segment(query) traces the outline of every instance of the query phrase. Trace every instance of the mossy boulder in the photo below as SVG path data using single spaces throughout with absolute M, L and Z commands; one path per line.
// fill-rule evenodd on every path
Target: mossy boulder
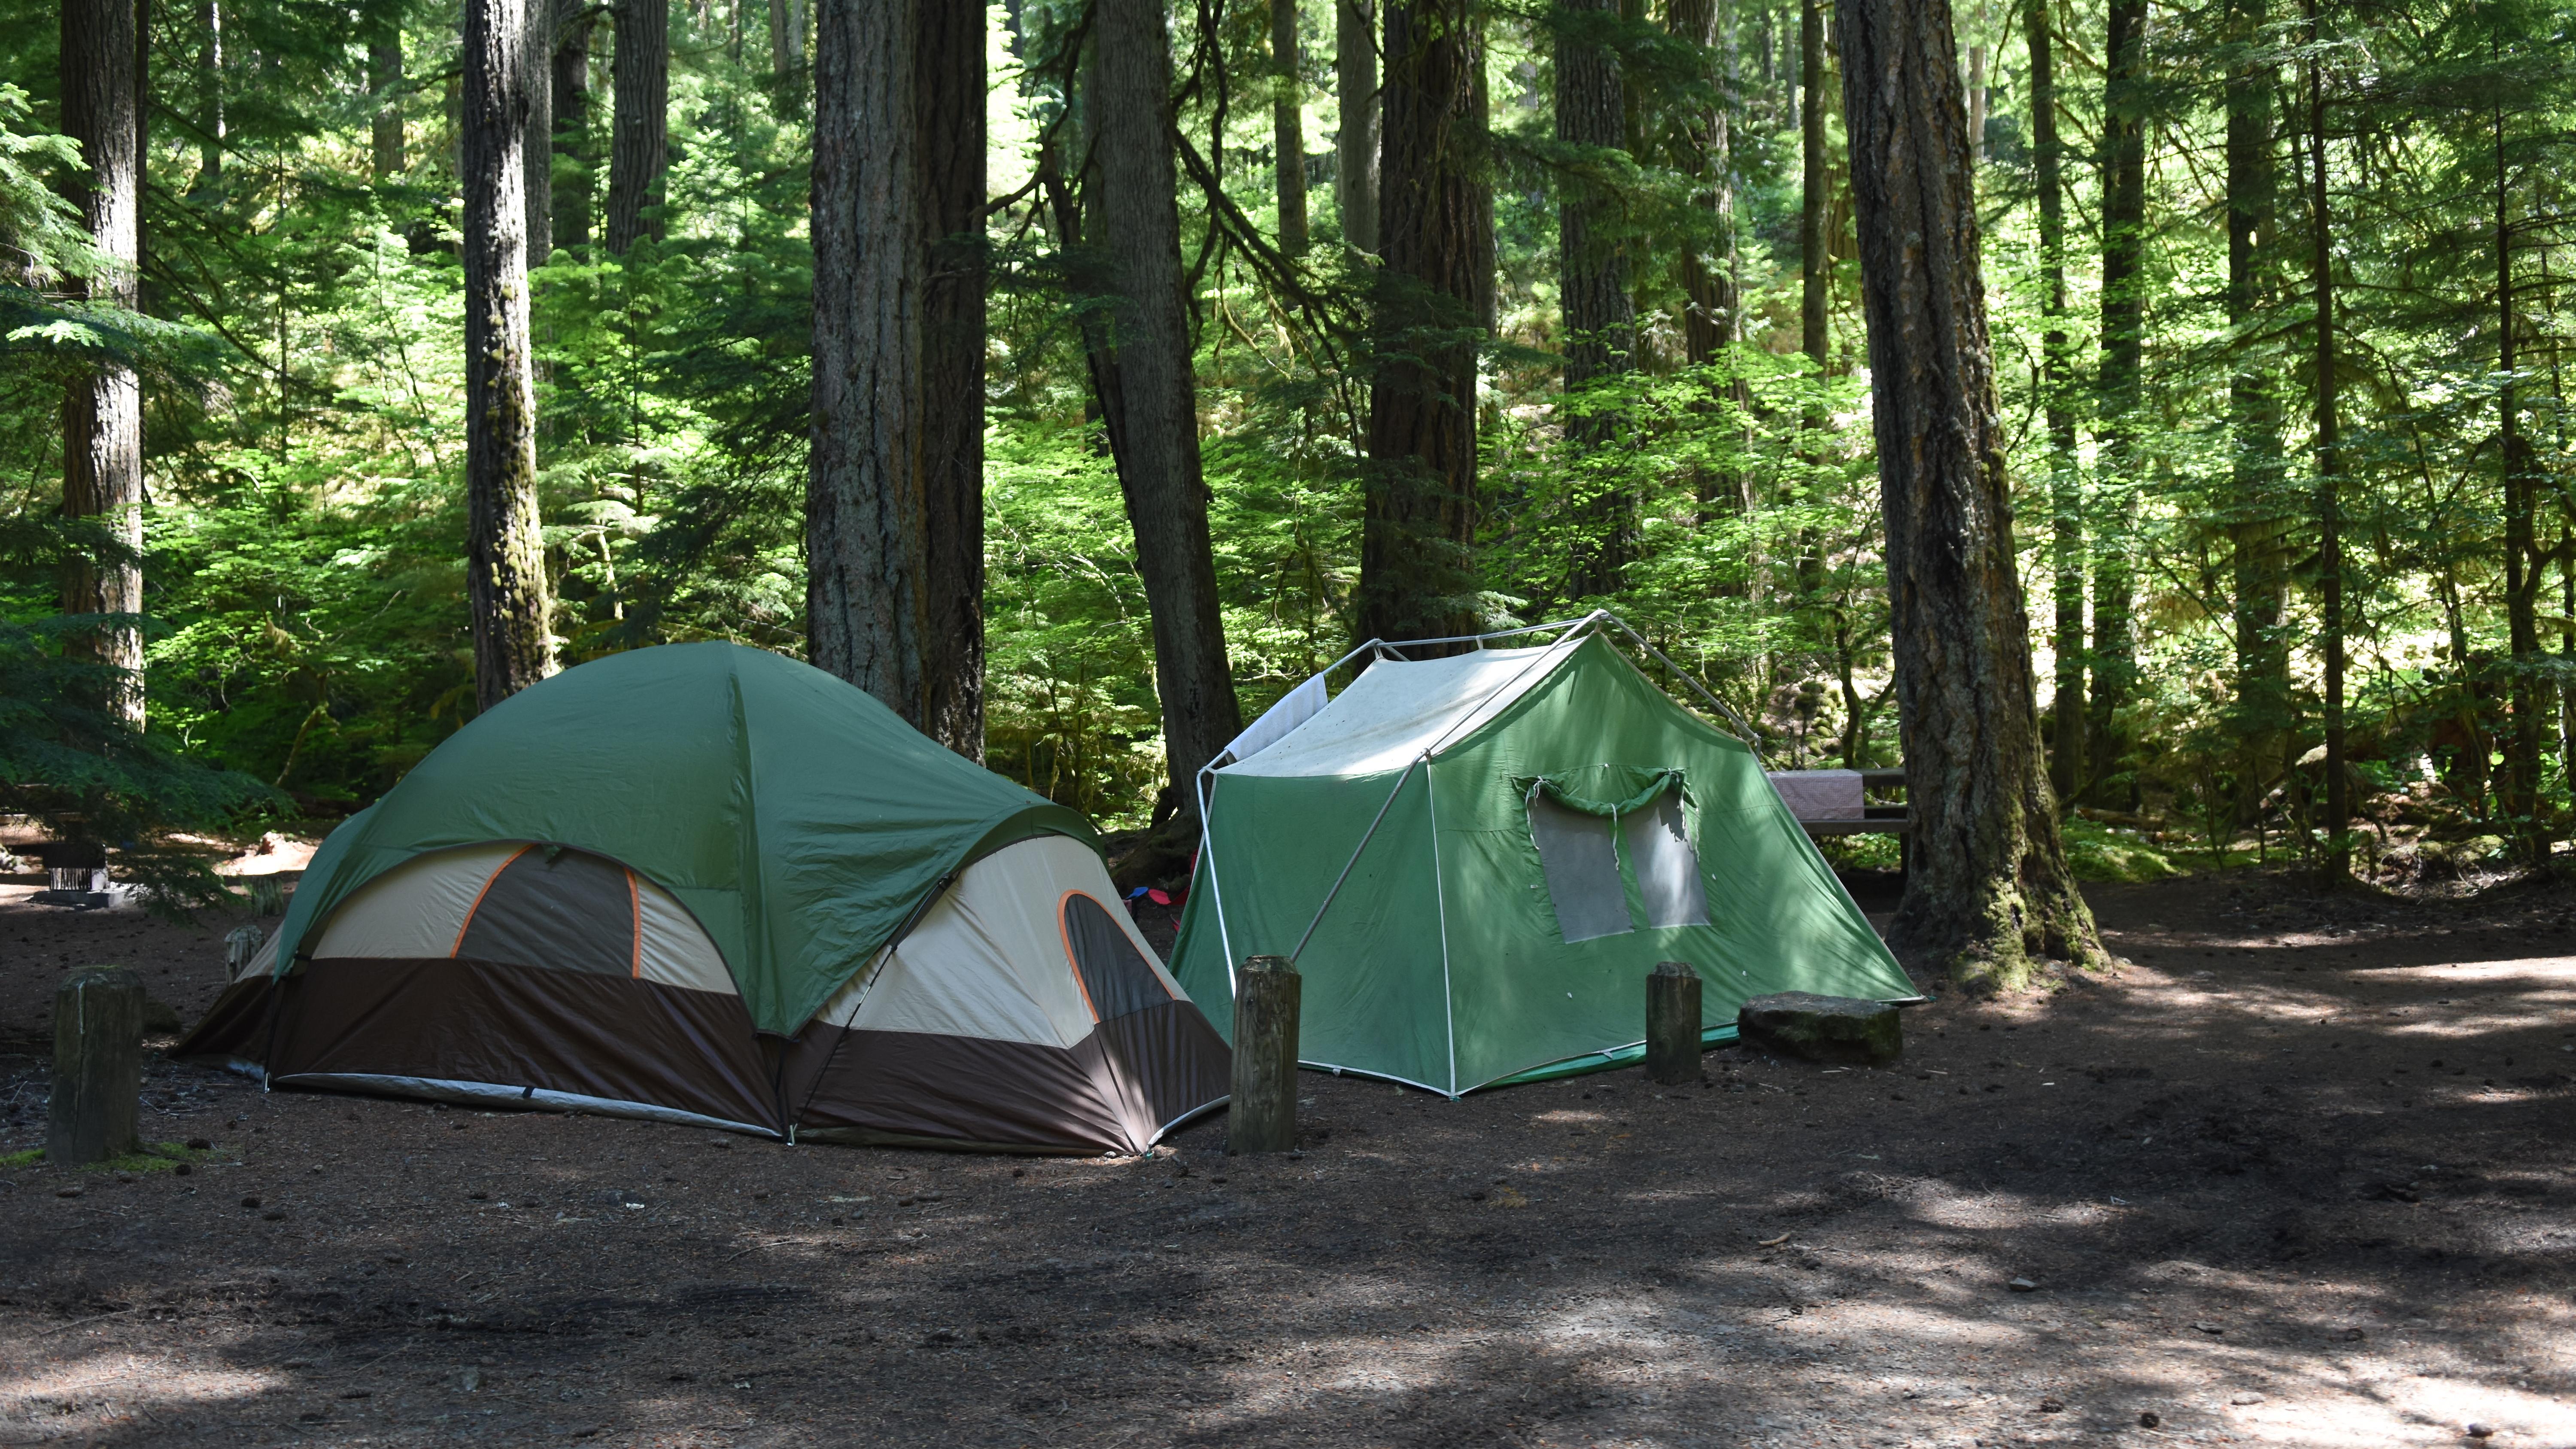
M 1903 1048 L 1898 1008 L 1876 1001 L 1792 992 L 1753 997 L 1739 1008 L 1739 1037 L 1747 1045 L 1788 1057 L 1827 1063 L 1884 1066 L 1897 1061 Z

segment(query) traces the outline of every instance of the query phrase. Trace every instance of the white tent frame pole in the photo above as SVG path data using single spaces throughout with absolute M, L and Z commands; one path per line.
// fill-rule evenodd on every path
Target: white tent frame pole
M 1216 853 L 1213 848 L 1211 821 L 1213 796 L 1218 770 L 1213 761 L 1198 771 L 1199 815 L 1201 823 L 1201 852 L 1207 866 L 1210 888 L 1219 927 L 1221 948 L 1224 952 L 1230 1002 L 1239 990 L 1229 931 L 1226 921 Z
M 1696 675 L 1682 669 L 1623 620 L 1605 612 L 1601 615 L 1614 624 L 1642 649 L 1676 676 L 1681 678 L 1703 699 L 1735 725 L 1741 739 L 1759 755 L 1758 734 L 1729 706 L 1701 684 Z

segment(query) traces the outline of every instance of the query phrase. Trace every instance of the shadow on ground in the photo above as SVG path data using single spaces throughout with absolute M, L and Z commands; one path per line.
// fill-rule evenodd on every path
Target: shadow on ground
M 253 1443 L 1721 1445 L 2255 1442 L 2322 1445 L 2458 1443 L 2474 1421 L 2498 1444 L 2575 1444 L 2567 1296 L 2576 1237 L 2576 960 L 2565 892 L 2524 892 L 2500 906 L 2311 901 L 2262 879 L 2120 888 L 2095 894 L 2111 946 L 2136 965 L 2042 1001 L 1919 1008 L 1901 1070 L 1835 1072 L 1716 1052 L 1703 1085 L 1660 1090 L 1632 1071 L 1443 1101 L 1361 1080 L 1311 1077 L 1303 1156 L 1228 1160 L 1207 1124 L 1150 1162 L 1027 1160 L 789 1147 L 653 1125 L 277 1093 L 185 1068 L 154 1069 L 155 1123 L 216 1146 L 188 1176 L 0 1173 L 0 1443 Z M 0 1102 L 42 1088 L 38 1062 L 0 1059 Z

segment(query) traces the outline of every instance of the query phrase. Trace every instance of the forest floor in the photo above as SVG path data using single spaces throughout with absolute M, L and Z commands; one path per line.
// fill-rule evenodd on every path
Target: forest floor
M 1913 1010 L 1900 1070 L 1833 1071 L 1716 1051 L 1700 1087 L 1657 1089 L 1633 1070 L 1444 1100 L 1359 1079 L 1310 1078 L 1303 1155 L 1228 1160 L 1211 1121 L 1147 1160 L 1036 1160 L 782 1145 L 645 1123 L 280 1092 L 157 1060 L 148 1072 L 148 1136 L 211 1143 L 188 1171 L 70 1172 L 0 1158 L 0 1444 L 1216 1445 L 2459 1444 L 2475 1422 L 2500 1446 L 2576 1444 L 2576 887 L 2532 883 L 2462 900 L 2313 899 L 2280 877 L 2245 872 L 2090 891 L 2122 969 L 2001 1005 L 1950 999 Z M 218 989 L 225 927 L 36 909 L 7 887 L 0 912 L 0 1154 L 41 1140 L 47 995 L 60 967 L 124 960 L 185 1014 Z

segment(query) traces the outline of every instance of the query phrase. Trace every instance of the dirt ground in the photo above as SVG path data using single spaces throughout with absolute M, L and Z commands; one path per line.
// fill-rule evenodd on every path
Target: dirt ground
M 1567 1446 L 2468 1443 L 2576 1446 L 2576 1092 L 2576 889 L 2529 885 L 2458 902 L 2313 901 L 2277 878 L 2242 875 L 2095 891 L 2110 945 L 2133 965 L 2042 998 L 1914 1009 L 1901 1070 L 1835 1071 L 1713 1052 L 1703 1086 L 1655 1089 L 1636 1070 L 1444 1100 L 1358 1079 L 1310 1078 L 1303 1155 L 1228 1160 L 1214 1121 L 1145 1161 L 1034 1160 L 781 1145 L 660 1125 L 276 1092 L 200 1068 L 152 1066 L 147 1134 L 213 1144 L 187 1175 L 0 1167 L 0 1444 L 1238 1445 Z M 41 1140 L 47 996 L 60 968 L 124 960 L 185 1013 L 212 998 L 226 929 L 33 908 L 14 890 L 0 912 L 0 1153 Z

